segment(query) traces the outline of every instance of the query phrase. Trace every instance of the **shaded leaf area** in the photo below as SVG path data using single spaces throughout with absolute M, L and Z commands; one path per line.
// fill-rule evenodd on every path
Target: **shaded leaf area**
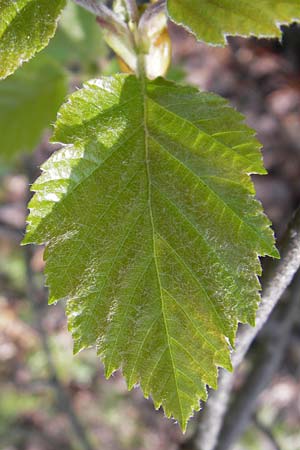
M 236 0 L 168 0 L 168 10 L 171 17 L 175 22 L 188 28 L 196 35 L 198 39 L 212 44 L 224 45 L 226 41 L 225 39 L 227 35 L 253 36 L 263 37 L 278 37 L 281 35 L 280 24 L 287 24 L 300 19 L 300 5 L 299 0 L 273 0 L 257 1 L 239 0 L 237 3 Z
M 261 273 L 258 255 L 278 256 L 273 244 L 273 234 L 259 204 L 255 199 L 249 173 L 265 173 L 254 132 L 243 124 L 243 117 L 228 106 L 223 98 L 188 87 L 181 87 L 161 79 L 151 82 L 140 81 L 133 76 L 118 75 L 88 82 L 83 89 L 75 93 L 61 110 L 57 124 L 54 139 L 65 144 L 64 148 L 53 155 L 43 166 L 43 174 L 32 187 L 36 193 L 30 203 L 31 212 L 25 242 L 49 243 L 45 254 L 47 279 L 50 290 L 50 303 L 68 297 L 67 311 L 76 351 L 95 345 L 109 376 L 121 366 L 130 389 L 139 382 L 146 397 L 152 395 L 156 407 L 163 406 L 167 416 L 174 416 L 184 430 L 193 410 L 199 409 L 199 399 L 206 399 L 206 385 L 217 387 L 217 365 L 230 369 L 228 339 L 233 343 L 238 321 L 253 323 L 259 298 L 257 274 Z
M 23 62 L 28 60 L 36 53 L 41 50 L 48 44 L 49 40 L 54 34 L 58 17 L 65 4 L 65 0 L 0 0 L 0 78 L 4 78 L 15 71 Z
M 0 150 L 0 158 L 6 160 L 12 159 L 18 152 L 32 150 L 38 143 L 43 130 L 50 125 L 55 120 L 57 112 L 63 102 L 67 92 L 67 85 L 64 71 L 55 63 L 42 54 L 35 59 L 22 67 L 14 74 L 0 82 L 0 133 L 1 137 Z

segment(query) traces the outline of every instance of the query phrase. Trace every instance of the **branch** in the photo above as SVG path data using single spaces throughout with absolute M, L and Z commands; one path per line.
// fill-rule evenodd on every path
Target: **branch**
M 237 336 L 236 346 L 236 350 L 233 354 L 232 359 L 233 368 L 236 369 L 246 354 L 252 342 L 268 318 L 271 312 L 291 282 L 300 265 L 300 210 L 298 210 L 293 219 L 281 245 L 281 260 L 272 260 L 268 268 L 264 274 L 262 300 L 257 315 L 255 327 L 243 326 Z M 219 377 L 219 386 L 217 391 L 211 392 L 207 403 L 199 416 L 199 424 L 194 435 L 190 441 L 190 448 L 197 450 L 214 450 L 218 441 L 219 435 L 228 406 L 233 380 L 233 374 L 221 369 Z

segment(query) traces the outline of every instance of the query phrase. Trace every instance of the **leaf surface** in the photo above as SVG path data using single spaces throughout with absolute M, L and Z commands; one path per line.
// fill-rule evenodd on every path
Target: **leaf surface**
M 159 79 L 145 82 L 128 75 L 118 75 L 89 82 L 62 107 L 56 126 L 55 140 L 64 143 L 64 148 L 53 155 L 43 168 L 43 173 L 33 186 L 35 194 L 30 203 L 29 223 L 25 242 L 48 243 L 45 255 L 47 283 L 50 287 L 50 303 L 66 297 L 69 327 L 73 335 L 75 351 L 95 345 L 109 376 L 121 367 L 130 389 L 139 382 L 146 398 L 151 395 L 157 408 L 162 404 L 167 416 L 173 416 L 184 430 L 193 410 L 199 409 L 199 399 L 206 399 L 206 385 L 217 387 L 217 365 L 231 369 L 228 339 L 233 343 L 238 321 L 253 323 L 259 298 L 257 276 L 261 271 L 258 255 L 277 255 L 268 221 L 254 197 L 254 189 L 248 173 L 264 173 L 258 144 L 251 130 L 242 123 L 243 117 L 232 109 L 220 97 Z
M 55 120 L 57 112 L 63 101 L 67 92 L 67 88 L 66 77 L 63 70 L 51 60 L 43 55 L 39 55 L 38 57 L 18 69 L 16 73 L 4 80 L 0 81 L 0 158 L 8 160 L 14 157 L 18 151 L 23 151 L 32 150 L 38 143 L 43 130 L 51 125 L 51 122 Z
M 300 22 L 300 4 L 299 0 L 266 0 L 260 1 L 238 0 L 167 0 L 170 17 L 177 23 L 189 28 L 196 35 L 198 39 L 213 44 L 224 45 L 226 35 L 233 35 L 267 37 L 278 37 L 281 35 L 280 28 L 280 24 L 287 24 L 295 20 Z
M 54 34 L 56 28 L 57 20 L 61 11 L 65 4 L 65 0 L 0 0 L 0 79 L 4 78 L 15 71 L 23 62 L 28 60 L 36 53 L 41 50 L 48 44 L 49 40 Z

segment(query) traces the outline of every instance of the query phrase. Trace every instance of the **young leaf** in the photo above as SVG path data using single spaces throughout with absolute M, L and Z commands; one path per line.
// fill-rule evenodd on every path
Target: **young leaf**
M 15 71 L 23 62 L 28 60 L 36 53 L 41 50 L 48 44 L 49 40 L 54 34 L 58 17 L 65 4 L 65 0 L 0 0 L 0 79 L 4 78 Z
M 57 112 L 63 101 L 67 92 L 67 87 L 66 78 L 63 70 L 49 59 L 40 54 L 40 56 L 21 67 L 16 73 L 4 80 L 0 81 L 0 133 L 1 137 L 0 150 L 0 159 L 11 159 L 18 151 L 25 150 L 32 150 L 37 144 L 40 138 L 42 131 L 52 123 L 55 119 Z
M 300 5 L 299 0 L 266 0 L 262 1 L 234 0 L 167 0 L 169 15 L 174 21 L 188 28 L 195 33 L 198 39 L 212 44 L 225 45 L 225 37 L 228 35 L 234 35 L 266 37 L 279 37 L 281 33 L 280 30 L 280 24 L 287 24 L 295 20 L 300 20 Z
M 253 132 L 242 123 L 243 117 L 228 106 L 222 98 L 159 79 L 152 81 L 141 81 L 133 76 L 118 75 L 91 81 L 81 90 L 72 95 L 59 114 L 54 139 L 66 145 L 45 163 L 42 175 L 34 184 L 25 243 L 48 243 L 45 255 L 47 280 L 50 290 L 50 302 L 68 298 L 67 313 L 76 351 L 95 345 L 109 376 L 121 366 L 129 388 L 140 382 L 145 397 L 152 396 L 156 407 L 162 404 L 167 416 L 174 416 L 184 430 L 193 410 L 199 409 L 199 399 L 206 399 L 206 385 L 217 387 L 217 366 L 231 368 L 228 339 L 233 343 L 238 321 L 253 323 L 259 298 L 257 276 L 261 271 L 258 255 L 277 255 L 268 221 L 254 197 L 254 189 L 248 173 L 264 173 L 258 143 L 253 136 Z

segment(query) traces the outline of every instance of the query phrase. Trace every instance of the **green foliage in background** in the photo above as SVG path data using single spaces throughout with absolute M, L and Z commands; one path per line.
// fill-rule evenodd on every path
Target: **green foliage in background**
M 43 130 L 48 127 L 55 119 L 59 107 L 64 100 L 67 93 L 67 87 L 66 78 L 63 68 L 42 54 L 36 58 L 17 70 L 17 72 L 6 79 L 0 82 L 0 133 L 1 137 L 0 148 L 0 159 L 5 160 L 11 159 L 21 151 L 25 151 L 32 150 L 38 143 L 41 137 Z
M 280 37 L 281 33 L 280 28 L 280 24 L 286 24 L 294 20 L 300 21 L 300 4 L 299 0 L 265 0 L 261 1 L 235 0 L 167 0 L 168 4 L 168 10 L 171 17 L 175 22 L 189 28 L 192 32 L 196 34 L 197 38 L 210 44 L 224 45 L 226 35 L 233 35 L 267 37 Z
M 46 50 L 47 54 L 59 62 L 72 70 L 84 72 L 95 72 L 97 70 L 97 63 L 107 52 L 102 37 L 101 29 L 97 23 L 94 15 L 86 11 L 82 8 L 69 1 L 61 17 L 57 31 Z

